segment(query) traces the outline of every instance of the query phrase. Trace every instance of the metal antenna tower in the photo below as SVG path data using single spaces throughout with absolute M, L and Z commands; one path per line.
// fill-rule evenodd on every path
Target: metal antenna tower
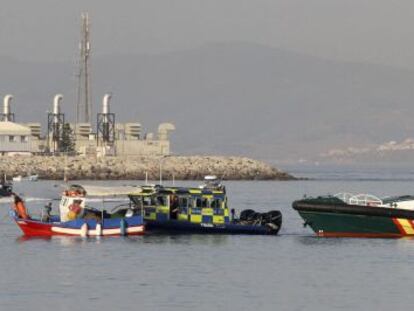
M 90 85 L 90 70 L 89 66 L 90 50 L 91 49 L 89 37 L 90 29 L 89 17 L 88 13 L 82 13 L 81 16 L 82 23 L 81 26 L 81 39 L 79 47 L 80 49 L 79 70 L 78 79 L 78 88 L 76 112 L 76 123 L 84 122 L 89 123 L 91 122 L 92 110 L 91 98 Z

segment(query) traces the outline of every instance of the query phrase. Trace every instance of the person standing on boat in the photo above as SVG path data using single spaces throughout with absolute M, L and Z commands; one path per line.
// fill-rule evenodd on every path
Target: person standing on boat
M 171 200 L 170 207 L 170 219 L 177 219 L 179 208 L 179 201 L 178 196 L 174 195 L 169 199 Z
M 42 221 L 47 222 L 50 220 L 52 207 L 52 203 L 50 202 L 44 206 L 43 210 L 43 214 Z
M 22 219 L 30 219 L 23 201 L 18 195 L 14 194 L 14 209 L 18 217 Z

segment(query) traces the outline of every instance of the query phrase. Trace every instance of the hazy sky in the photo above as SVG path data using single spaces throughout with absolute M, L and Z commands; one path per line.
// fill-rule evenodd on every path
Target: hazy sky
M 93 47 L 95 55 L 116 53 L 159 52 L 197 47 L 210 42 L 225 41 L 241 41 L 257 43 L 298 51 L 328 58 L 363 61 L 407 67 L 414 70 L 414 1 L 410 0 L 199 0 L 134 0 L 128 1 L 86 0 L 38 0 L 34 1 L 8 0 L 1 0 L 0 23 L 0 55 L 9 55 L 25 60 L 76 60 L 79 35 L 80 11 L 89 11 L 92 21 L 92 33 Z

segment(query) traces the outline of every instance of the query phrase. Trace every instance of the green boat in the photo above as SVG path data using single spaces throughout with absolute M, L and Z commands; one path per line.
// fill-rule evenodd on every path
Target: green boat
M 304 221 L 304 226 L 309 226 L 319 237 L 350 237 L 395 238 L 407 236 L 414 236 L 414 196 L 409 195 L 393 197 L 388 197 L 381 199 L 373 195 L 365 194 L 354 195 L 349 193 L 341 193 L 334 195 L 304 198 L 293 202 L 292 207 L 297 211 Z

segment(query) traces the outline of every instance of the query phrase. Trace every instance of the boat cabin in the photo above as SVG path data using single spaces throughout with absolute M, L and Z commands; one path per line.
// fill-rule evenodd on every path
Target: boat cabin
M 76 185 L 71 185 L 68 189 L 64 191 L 59 205 L 60 217 L 60 221 L 63 222 L 73 220 L 77 218 L 85 209 L 85 200 L 86 192 L 82 186 Z
M 188 222 L 206 225 L 213 225 L 225 224 L 230 222 L 228 206 L 227 205 L 227 198 L 224 187 L 206 187 L 204 186 L 197 188 L 169 187 L 157 186 L 142 186 L 141 192 L 129 195 L 132 202 L 136 207 L 144 211 L 144 220 L 161 222 L 172 221 Z

